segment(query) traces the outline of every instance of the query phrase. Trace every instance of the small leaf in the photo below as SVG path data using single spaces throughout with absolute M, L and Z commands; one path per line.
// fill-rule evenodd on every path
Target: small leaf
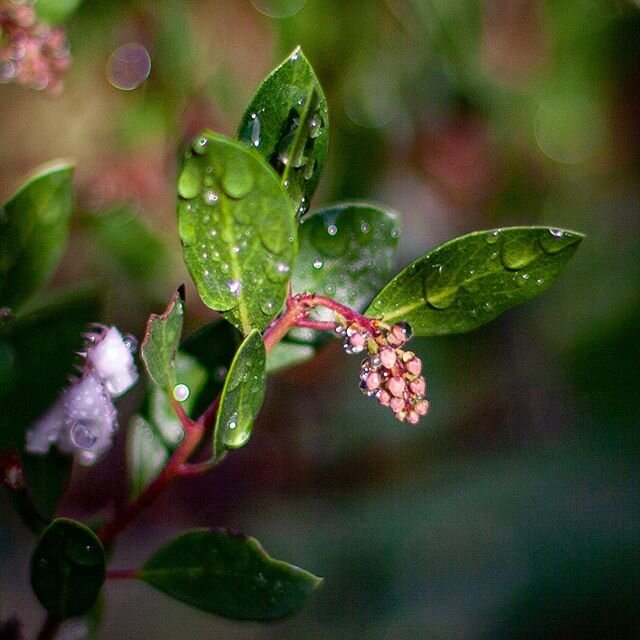
M 52 274 L 65 248 L 72 205 L 72 189 L 71 182 L 73 167 L 67 163 L 59 161 L 42 166 L 0 209 L 0 307 L 9 307 L 15 310 L 44 285 Z
M 219 311 L 246 335 L 254 328 L 264 329 L 283 306 L 297 250 L 297 238 L 295 215 L 287 194 L 275 175 L 258 154 L 239 143 L 206 131 L 193 144 L 193 149 L 187 152 L 178 183 L 180 199 L 178 206 L 179 229 L 184 251 L 184 258 L 204 303 L 214 310 Z
M 102 545 L 94 533 L 83 525 L 72 520 L 60 518 L 51 523 L 44 531 L 36 546 L 32 557 L 31 572 L 31 584 L 36 595 L 43 606 L 52 614 L 61 619 L 85 613 L 92 607 L 98 596 L 105 578 L 105 557 Z
M 184 436 L 183 427 L 172 408 L 168 394 L 158 386 L 152 383 L 148 388 L 146 401 L 143 410 L 131 420 L 127 434 L 127 462 L 129 473 L 131 496 L 136 498 L 159 473 L 172 453 Z M 175 369 L 177 385 L 173 388 L 184 394 L 186 389 L 187 396 L 181 403 L 186 413 L 190 416 L 196 400 L 207 379 L 207 372 L 194 358 L 179 351 L 175 359 Z
M 176 376 L 174 362 L 177 348 L 181 337 L 184 312 L 184 288 L 180 287 L 173 295 L 163 315 L 151 314 L 148 320 L 146 331 L 141 347 L 141 355 L 150 377 L 158 386 L 171 393 L 176 385 Z
M 397 275 L 377 296 L 365 313 L 388 322 L 407 321 L 417 336 L 442 335 L 469 331 L 495 318 L 508 308 L 532 299 L 544 291 L 557 277 L 577 248 L 584 236 L 575 232 L 543 227 L 515 227 L 496 230 L 475 232 L 450 241 L 419 258 Z
M 328 148 L 328 112 L 325 98 L 315 73 L 301 50 L 298 48 L 264 80 L 243 116 L 238 132 L 238 138 L 257 149 L 273 167 L 281 178 L 300 216 L 307 211 L 325 162 Z
M 322 580 L 301 569 L 268 556 L 256 539 L 222 530 L 196 530 L 182 535 L 173 540 L 151 557 L 140 571 L 138 577 L 162 592 L 193 607 L 228 618 L 243 620 L 277 620 L 292 614 L 304 604 L 311 593 Z
M 262 336 L 255 329 L 245 340 L 238 350 L 232 363 L 223 389 L 217 416 L 213 439 L 214 458 L 219 459 L 227 449 L 236 449 L 245 445 L 251 434 L 253 422 L 263 403 L 266 383 L 266 354 Z
M 359 311 L 363 311 L 389 276 L 399 235 L 399 223 L 395 214 L 364 204 L 345 204 L 320 210 L 302 219 L 299 229 L 299 254 L 292 280 L 294 292 L 309 291 L 329 296 Z
M 311 344 L 300 344 L 286 340 L 275 345 L 267 355 L 266 370 L 267 374 L 271 374 L 306 361 L 312 358 L 316 354 L 316 349 Z

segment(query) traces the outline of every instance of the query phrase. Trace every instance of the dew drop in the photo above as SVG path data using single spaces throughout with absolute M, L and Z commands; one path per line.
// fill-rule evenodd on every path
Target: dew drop
M 322 260 L 318 258 L 313 262 L 313 268 L 317 270 L 319 270 L 323 268 L 324 264 Z
M 338 232 L 338 227 L 334 224 L 329 224 L 327 228 L 327 233 L 331 236 L 335 236 Z
M 221 272 L 225 274 L 229 272 L 230 271 L 230 267 L 228 263 L 224 262 L 222 262 L 219 267 Z
M 76 447 L 83 449 L 89 449 L 94 446 L 98 439 L 95 427 L 89 423 L 80 420 L 75 422 L 74 422 L 70 430 L 70 436 L 73 443 Z
M 362 234 L 368 234 L 370 230 L 370 226 L 367 222 L 363 221 L 362 221 L 360 225 L 360 230 Z
M 232 294 L 232 295 L 237 296 L 241 288 L 241 284 L 239 281 L 235 280 L 229 280 L 227 283 L 229 290 Z
M 195 153 L 199 155 L 203 155 L 206 151 L 208 143 L 208 139 L 202 135 L 201 137 L 196 139 L 192 144 L 192 148 Z
M 218 203 L 219 197 L 217 193 L 212 189 L 208 189 L 203 192 L 203 200 L 207 205 L 212 206 Z
M 400 228 L 396 226 L 394 226 L 391 230 L 390 234 L 392 238 L 396 239 L 400 237 L 401 231 L 400 233 Z
M 194 199 L 200 192 L 201 186 L 201 182 L 199 170 L 192 161 L 186 163 L 179 177 L 177 186 L 179 195 L 183 198 L 188 199 Z
M 231 430 L 235 430 L 237 428 L 238 424 L 238 417 L 237 413 L 233 413 L 230 417 L 227 423 L 227 427 Z
M 175 400 L 179 402 L 183 402 L 189 397 L 190 393 L 189 387 L 185 384 L 180 383 L 175 386 L 173 390 L 173 396 Z
M 430 273 L 427 274 L 425 281 L 426 301 L 433 307 L 437 309 L 445 309 L 451 306 L 455 300 L 458 293 L 458 286 L 449 284 L 448 271 L 440 264 L 434 264 Z
M 251 132 L 250 136 L 251 142 L 254 147 L 259 147 L 260 143 L 260 139 L 261 125 L 260 120 L 256 113 L 252 113 L 251 116 L 252 123 L 251 124 Z
M 322 131 L 322 127 L 323 123 L 322 118 L 319 113 L 315 113 L 308 122 L 309 131 L 309 135 L 312 139 L 316 138 L 320 135 Z
M 332 283 L 327 283 L 324 288 L 324 290 L 327 295 L 334 295 L 336 290 L 335 287 Z
M 557 253 L 569 246 L 576 244 L 577 239 L 578 239 L 576 235 L 559 229 L 550 229 L 539 237 L 539 243 L 542 248 L 547 254 L 552 255 Z
M 260 308 L 263 313 L 268 316 L 272 316 L 275 312 L 275 303 L 269 299 L 264 301 L 260 304 Z
M 489 232 L 485 237 L 485 242 L 488 244 L 494 244 L 498 242 L 501 236 L 501 231 L 500 229 Z
M 123 343 L 127 350 L 132 353 L 136 352 L 138 348 L 138 340 L 131 334 L 126 334 L 123 338 Z
M 526 284 L 530 277 L 528 273 L 522 273 L 515 276 L 517 286 L 520 287 L 524 286 Z
M 529 265 L 540 256 L 540 250 L 538 244 L 534 242 L 528 242 L 524 243 L 515 241 L 506 242 L 502 245 L 500 254 L 503 265 L 510 270 L 519 270 Z
M 249 166 L 248 167 L 244 161 L 240 162 L 236 161 L 229 164 L 222 178 L 222 186 L 224 190 L 231 198 L 240 199 L 244 197 L 250 193 L 254 184 L 254 177 Z

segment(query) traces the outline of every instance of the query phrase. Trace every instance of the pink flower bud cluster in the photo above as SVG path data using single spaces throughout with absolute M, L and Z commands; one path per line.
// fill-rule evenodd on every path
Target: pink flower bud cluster
M 38 21 L 34 7 L 29 3 L 4 2 L 0 0 L 0 83 L 15 82 L 39 90 L 44 90 L 56 94 L 62 90 L 62 76 L 70 65 L 70 56 L 64 31 L 59 28 L 51 28 L 46 24 Z
M 72 380 L 70 386 L 63 390 L 55 404 L 28 429 L 26 436 L 26 450 L 32 454 L 46 455 L 54 443 L 60 452 L 74 455 L 77 461 L 84 465 L 92 465 L 111 448 L 114 434 L 117 429 L 117 411 L 112 399 L 121 395 L 134 385 L 139 377 L 132 354 L 138 346 L 136 340 L 129 336 L 123 337 L 116 327 L 96 325 L 93 331 L 85 335 L 87 350 L 81 354 L 85 359 L 79 378 Z
M 402 348 L 411 337 L 411 330 L 408 324 L 400 323 L 385 329 L 378 327 L 372 332 L 355 323 L 345 327 L 340 324 L 336 330 L 338 334 L 344 334 L 344 348 L 347 353 L 360 353 L 366 351 L 369 356 L 362 361 L 360 377 L 360 388 L 364 394 L 375 397 L 381 405 L 389 407 L 398 420 L 416 424 L 429 408 L 429 402 L 425 399 L 426 385 L 422 372 L 422 362 L 414 353 Z

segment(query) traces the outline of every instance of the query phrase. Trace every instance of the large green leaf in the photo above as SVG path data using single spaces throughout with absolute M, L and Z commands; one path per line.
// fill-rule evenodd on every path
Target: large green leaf
M 448 242 L 416 260 L 399 274 L 379 293 L 366 311 L 367 315 L 381 318 L 386 322 L 408 321 L 416 335 L 441 335 L 469 331 L 489 321 L 511 307 L 531 299 L 543 292 L 558 276 L 583 239 L 582 235 L 575 232 L 543 227 L 515 227 L 495 230 L 475 232 Z
M 41 167 L 0 209 L 0 307 L 10 307 L 14 310 L 45 284 L 52 274 L 65 248 L 72 205 L 72 189 L 71 182 L 73 167 L 67 163 L 58 161 Z
M 174 361 L 179 342 L 181 338 L 184 314 L 184 288 L 180 287 L 173 295 L 166 309 L 161 315 L 151 314 L 148 320 L 145 335 L 141 345 L 141 355 L 149 375 L 156 385 L 171 393 L 176 385 L 176 375 Z
M 242 118 L 238 132 L 239 139 L 257 149 L 279 174 L 299 214 L 305 213 L 315 190 L 326 158 L 328 146 L 328 112 L 325 98 L 315 73 L 301 50 L 298 48 L 264 80 Z
M 96 601 L 105 578 L 105 557 L 102 545 L 94 533 L 83 525 L 72 520 L 60 518 L 51 523 L 44 531 L 36 546 L 32 557 L 31 572 L 31 584 L 36 595 L 43 606 L 53 615 L 62 619 L 84 613 L 90 609 Z
M 178 181 L 178 219 L 185 260 L 203 301 L 214 310 L 219 311 L 246 335 L 253 329 L 264 329 L 278 312 L 284 302 L 297 250 L 297 235 L 295 214 L 285 190 L 274 173 L 257 153 L 240 143 L 206 131 L 194 141 L 192 150 L 188 151 Z
M 218 459 L 229 449 L 236 449 L 245 445 L 251 434 L 253 422 L 263 403 L 266 384 L 266 352 L 260 331 L 254 330 L 245 340 L 236 353 L 225 382 L 216 419 L 213 441 L 214 457 Z
M 302 606 L 321 580 L 308 572 L 286 563 L 270 558 L 255 539 L 238 534 L 220 530 L 196 530 L 179 536 L 157 552 L 148 560 L 140 571 L 138 577 L 157 589 L 176 599 L 205 611 L 229 618 L 243 620 L 277 620 L 292 614 Z
M 299 229 L 299 253 L 292 280 L 294 292 L 307 291 L 326 295 L 361 312 L 365 308 L 388 279 L 399 235 L 399 223 L 395 214 L 364 204 L 344 204 L 316 211 L 302 220 Z
M 82 0 L 38 0 L 37 5 L 37 13 L 40 20 L 54 24 L 60 23 L 68 19 L 76 10 Z
M 165 390 L 152 383 L 148 388 L 146 400 L 141 413 L 132 418 L 127 433 L 127 461 L 131 495 L 135 497 L 155 478 L 162 469 L 172 453 L 184 437 L 184 430 L 171 405 L 170 398 Z M 172 388 L 179 399 L 185 412 L 190 416 L 196 400 L 207 379 L 207 373 L 194 357 L 178 352 L 175 359 L 175 384 Z

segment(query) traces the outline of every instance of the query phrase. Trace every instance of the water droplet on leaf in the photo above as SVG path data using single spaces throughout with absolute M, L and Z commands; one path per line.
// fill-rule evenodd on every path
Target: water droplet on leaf
M 90 423 L 82 421 L 75 421 L 70 430 L 70 437 L 74 445 L 83 449 L 89 449 L 94 446 L 98 439 L 98 435 L 96 427 Z
M 180 383 L 175 386 L 173 390 L 173 398 L 179 402 L 183 402 L 190 396 L 190 391 L 189 387 L 185 384 Z

